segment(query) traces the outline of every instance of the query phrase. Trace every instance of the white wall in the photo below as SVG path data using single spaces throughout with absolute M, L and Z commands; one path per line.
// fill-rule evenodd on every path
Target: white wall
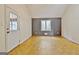
M 54 17 L 62 17 L 63 14 L 67 6 L 68 5 L 62 4 L 42 4 L 44 5 L 40 4 L 36 4 L 34 5 L 29 5 L 29 8 L 31 12 L 32 17 L 35 18 L 35 17 L 38 18 L 43 17 L 41 18 L 47 17 L 45 18 Z
M 0 52 L 4 52 L 5 50 L 5 27 L 4 14 L 5 14 L 4 11 L 4 5 L 0 5 Z
M 19 17 L 20 24 L 19 27 L 20 25 L 20 30 L 17 37 L 20 41 L 20 43 L 21 43 L 31 37 L 32 33 L 32 31 L 31 27 L 32 29 L 31 25 L 32 25 L 31 21 L 31 17 L 29 13 L 28 6 L 26 5 L 18 5 L 14 4 L 16 5 L 9 5 L 11 4 L 5 6 L 15 10 Z M 5 31 L 5 23 L 6 19 L 3 18 L 5 18 L 4 15 L 5 14 L 4 7 L 5 9 L 4 5 L 0 5 L 0 48 L 0 52 L 5 52 L 5 39 L 6 41 L 5 36 L 6 32 Z M 1 20 L 4 20 L 3 23 Z M 2 22 L 3 24 L 4 25 L 1 24 Z M 15 33 L 15 35 L 16 35 L 16 34 Z M 16 38 L 16 40 L 17 40 L 17 39 Z
M 62 19 L 62 35 L 68 39 L 74 42 L 79 44 L 79 5 L 70 5 L 64 14 L 64 15 Z

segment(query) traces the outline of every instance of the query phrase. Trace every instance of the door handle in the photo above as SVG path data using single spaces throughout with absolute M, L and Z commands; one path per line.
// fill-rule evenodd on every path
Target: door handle
M 7 31 L 7 34 L 11 32 L 9 31 Z
M 7 28 L 7 34 L 10 33 L 9 28 Z

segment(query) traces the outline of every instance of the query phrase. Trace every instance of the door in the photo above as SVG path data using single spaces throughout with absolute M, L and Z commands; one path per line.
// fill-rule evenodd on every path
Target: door
M 8 7 L 6 7 L 6 49 L 8 53 L 11 49 L 12 49 L 16 47 L 19 43 L 19 38 L 18 37 L 19 33 L 18 26 L 18 16 L 15 10 L 12 9 Z

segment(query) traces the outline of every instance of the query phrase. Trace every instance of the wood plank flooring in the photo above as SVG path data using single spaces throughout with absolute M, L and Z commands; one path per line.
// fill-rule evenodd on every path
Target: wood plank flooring
M 31 38 L 27 40 L 16 48 L 14 49 L 10 52 L 9 51 L 9 55 L 73 55 L 77 54 L 75 55 L 79 54 L 79 45 L 77 44 L 75 44 L 68 40 L 63 38 L 64 37 L 59 37 L 55 36 L 57 37 L 45 36 L 32 36 Z

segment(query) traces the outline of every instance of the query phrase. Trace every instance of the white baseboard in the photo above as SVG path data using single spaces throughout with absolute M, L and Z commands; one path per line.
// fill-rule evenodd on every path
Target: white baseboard
M 74 43 L 79 44 L 79 42 L 75 40 L 70 36 L 66 35 L 62 35 L 63 37 Z
M 0 55 L 8 55 L 8 53 L 6 52 L 0 52 Z
M 25 39 L 20 42 L 20 44 L 29 39 L 32 35 L 31 35 L 27 37 L 25 37 Z

